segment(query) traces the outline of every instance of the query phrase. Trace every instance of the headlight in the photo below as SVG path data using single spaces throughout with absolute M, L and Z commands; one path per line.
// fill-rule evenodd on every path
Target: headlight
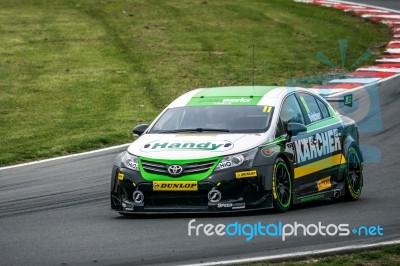
M 223 157 L 221 161 L 217 166 L 215 169 L 215 171 L 223 170 L 228 168 L 240 166 L 242 165 L 246 167 L 252 167 L 253 161 L 258 150 L 258 148 L 256 148 L 249 151 L 239 154 L 231 155 Z
M 123 156 L 121 161 L 123 166 L 130 169 L 135 171 L 139 171 L 138 158 L 138 157 L 131 154 L 127 152 L 126 152 L 124 156 Z

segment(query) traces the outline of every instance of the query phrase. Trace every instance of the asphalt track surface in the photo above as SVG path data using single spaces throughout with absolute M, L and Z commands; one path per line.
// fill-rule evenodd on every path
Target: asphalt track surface
M 351 2 L 353 2 L 363 4 L 374 5 L 379 7 L 383 7 L 398 10 L 400 10 L 400 1 L 396 0 L 351 0 Z
M 400 95 L 400 77 L 379 85 L 380 109 L 384 128 L 378 132 L 361 135 L 362 142 L 379 148 L 382 154 L 382 161 L 377 164 L 367 164 L 364 169 L 364 188 L 362 198 L 356 202 L 334 202 L 328 201 L 303 204 L 284 214 L 276 214 L 270 211 L 218 216 L 192 215 L 144 216 L 131 218 L 121 217 L 109 208 L 109 177 L 113 160 L 118 151 L 109 151 L 48 162 L 0 171 L 0 265 L 171 265 L 280 254 L 337 247 L 353 244 L 373 243 L 400 239 L 400 212 L 399 197 L 400 179 L 398 169 L 400 165 L 399 153 L 400 147 L 400 120 L 398 99 Z M 227 224 L 237 221 L 241 223 L 276 223 L 280 221 L 284 223 L 302 223 L 306 225 L 321 222 L 326 225 L 346 223 L 353 227 L 379 225 L 384 228 L 384 236 L 311 237 L 307 236 L 289 237 L 285 242 L 276 237 L 256 237 L 250 241 L 246 241 L 244 236 L 228 237 L 187 236 L 188 221 L 195 218 L 197 223 Z M 362 3 L 372 4 L 400 9 L 400 1 L 355 1 Z

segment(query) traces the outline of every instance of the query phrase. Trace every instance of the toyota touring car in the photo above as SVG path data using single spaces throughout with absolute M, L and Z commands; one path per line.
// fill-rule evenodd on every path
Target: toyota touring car
M 307 90 L 298 88 L 259 86 L 235 86 L 214 88 L 196 89 L 181 96 L 168 105 L 150 125 L 141 124 L 135 127 L 133 132 L 140 136 L 127 149 L 116 157 L 111 174 L 111 208 L 123 214 L 136 213 L 197 212 L 219 212 L 273 208 L 279 212 L 284 212 L 294 204 L 321 199 L 341 197 L 355 201 L 360 197 L 363 184 L 362 166 L 363 158 L 360 150 L 358 128 L 353 120 L 337 113 L 324 98 Z

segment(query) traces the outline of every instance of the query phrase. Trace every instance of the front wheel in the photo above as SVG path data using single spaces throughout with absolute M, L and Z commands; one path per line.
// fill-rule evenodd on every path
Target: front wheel
M 274 166 L 272 183 L 273 197 L 273 205 L 275 210 L 279 212 L 284 212 L 288 210 L 291 204 L 292 200 L 292 185 L 291 174 L 287 165 L 283 159 L 279 158 L 275 162 Z
M 351 147 L 348 152 L 347 157 L 347 166 L 345 174 L 345 179 L 346 183 L 345 188 L 345 199 L 350 200 L 357 200 L 360 198 L 363 184 L 362 161 L 361 163 L 359 152 L 355 148 Z

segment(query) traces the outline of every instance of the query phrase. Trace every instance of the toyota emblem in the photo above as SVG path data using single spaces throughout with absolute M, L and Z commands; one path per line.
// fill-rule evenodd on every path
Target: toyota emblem
M 181 174 L 183 171 L 183 170 L 182 166 L 178 165 L 172 165 L 168 167 L 168 171 L 170 175 L 176 176 Z

